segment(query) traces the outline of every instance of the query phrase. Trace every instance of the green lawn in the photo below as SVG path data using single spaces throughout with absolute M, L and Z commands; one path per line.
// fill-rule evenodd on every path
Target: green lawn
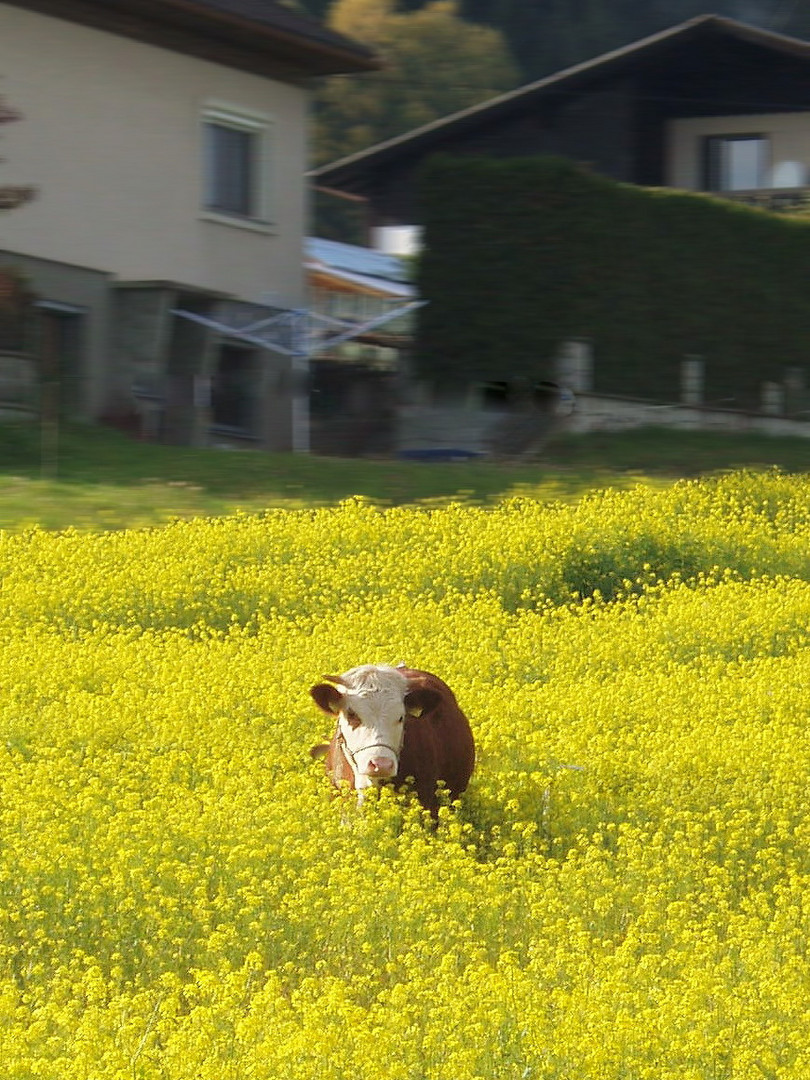
M 484 461 L 428 464 L 388 460 L 357 460 L 246 451 L 202 450 L 140 443 L 109 429 L 84 427 L 61 430 L 56 451 L 50 446 L 43 463 L 41 432 L 36 424 L 0 424 L 0 527 L 16 529 L 36 524 L 49 528 L 109 529 L 159 524 L 176 517 L 223 515 L 234 511 L 333 504 L 356 494 L 382 504 L 431 503 L 465 500 L 485 505 L 520 493 L 542 499 L 574 500 L 592 487 L 630 487 L 642 481 L 664 486 L 677 478 L 742 467 L 765 468 L 776 466 L 788 472 L 805 472 L 810 466 L 810 439 L 669 432 L 657 428 L 625 433 L 560 438 L 550 444 L 541 459 L 531 464 L 509 464 Z

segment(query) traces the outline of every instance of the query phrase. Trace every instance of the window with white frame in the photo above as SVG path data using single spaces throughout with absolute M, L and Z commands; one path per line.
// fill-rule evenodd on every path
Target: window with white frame
M 266 117 L 230 109 L 212 107 L 204 110 L 202 127 L 203 149 L 203 209 L 211 213 L 251 221 L 268 222 L 271 216 L 270 197 L 270 155 L 271 121 Z
M 708 135 L 704 141 L 704 163 L 703 188 L 710 191 L 735 191 L 758 190 L 767 186 L 767 177 L 770 164 L 770 143 L 767 136 L 760 134 Z

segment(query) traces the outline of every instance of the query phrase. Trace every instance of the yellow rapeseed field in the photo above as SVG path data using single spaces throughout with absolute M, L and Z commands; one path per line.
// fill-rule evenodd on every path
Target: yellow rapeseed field
M 355 499 L 334 509 L 271 512 L 110 534 L 0 533 L 0 1075 L 6 1080 L 604 1080 L 807 1080 L 810 1059 L 810 479 L 740 473 L 658 491 L 598 492 L 572 506 L 517 500 L 495 508 L 379 509 Z M 432 831 L 413 799 L 384 790 L 359 810 L 350 798 L 336 799 L 308 748 L 330 733 L 307 694 L 319 677 L 363 662 L 401 662 L 435 671 L 453 687 L 476 732 L 480 759 L 469 791 Z

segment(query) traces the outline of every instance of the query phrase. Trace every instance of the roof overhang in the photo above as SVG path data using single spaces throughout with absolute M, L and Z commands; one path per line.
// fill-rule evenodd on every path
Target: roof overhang
M 68 21 L 92 27 L 267 77 L 296 82 L 315 76 L 356 73 L 380 69 L 382 61 L 372 50 L 309 19 L 297 15 L 269 0 L 103 0 L 7 0 L 13 5 Z
M 330 267 L 316 261 L 307 261 L 305 265 L 308 283 L 312 286 L 346 294 L 359 295 L 394 301 L 405 301 L 414 299 L 416 292 L 414 287 L 403 282 L 386 281 L 370 276 Z

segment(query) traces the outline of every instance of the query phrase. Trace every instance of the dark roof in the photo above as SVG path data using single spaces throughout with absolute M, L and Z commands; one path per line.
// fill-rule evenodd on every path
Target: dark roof
M 374 60 L 373 67 L 378 67 L 379 63 L 372 51 L 365 46 L 329 29 L 313 19 L 298 14 L 274 0 L 188 0 L 188 6 L 221 13 L 232 19 L 250 22 L 277 32 L 355 54 L 358 59 Z M 169 4 L 178 0 L 167 0 Z
M 274 0 L 8 0 L 17 6 L 137 39 L 270 77 L 298 80 L 312 76 L 352 73 L 379 69 L 381 60 L 371 49 L 287 8 Z
M 810 42 L 764 30 L 721 16 L 703 15 L 580 63 L 418 128 L 313 170 L 308 174 L 318 185 L 339 190 L 376 166 L 392 163 L 401 158 L 419 156 L 445 144 L 447 140 L 496 119 L 525 109 L 538 99 L 566 90 L 574 90 L 603 77 L 630 70 L 642 59 L 647 60 L 675 44 L 683 44 L 712 37 L 745 41 L 774 52 L 810 61 Z

